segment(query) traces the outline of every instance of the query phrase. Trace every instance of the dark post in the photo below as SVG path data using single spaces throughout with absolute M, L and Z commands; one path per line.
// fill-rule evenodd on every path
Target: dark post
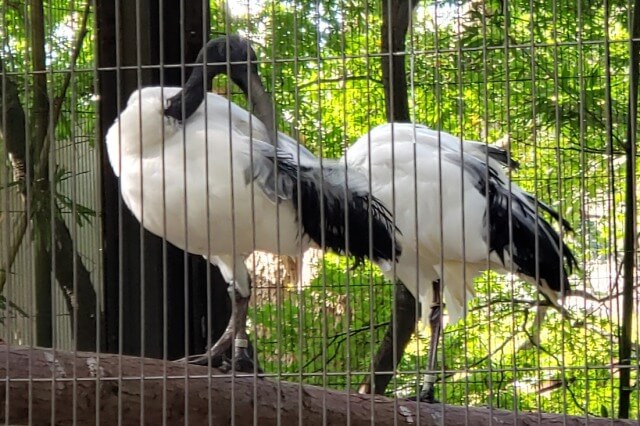
M 406 38 L 413 11 L 420 0 L 382 0 L 382 7 L 381 50 L 383 54 L 381 60 L 387 119 L 390 122 L 410 122 L 410 118 L 405 61 L 405 54 L 393 55 L 405 50 Z M 394 287 L 394 305 L 392 319 L 373 361 L 373 371 L 393 371 L 401 360 L 415 328 L 416 318 L 416 299 L 402 283 L 398 282 Z M 375 374 L 373 381 L 371 375 L 367 375 L 360 387 L 360 392 L 383 394 L 392 378 L 393 374 Z
M 165 334 L 167 339 L 167 358 L 172 359 L 182 357 L 187 349 L 189 353 L 202 353 L 207 343 L 207 263 L 201 256 L 189 255 L 167 243 L 165 256 L 161 239 L 145 231 L 141 232 L 140 225 L 120 199 L 118 182 L 103 151 L 102 168 L 104 258 L 104 329 L 103 350 L 137 355 L 143 353 L 149 357 L 163 358 Z M 201 0 L 164 0 L 161 11 L 159 2 L 152 0 L 128 1 L 96 0 L 96 16 L 98 32 L 98 50 L 101 135 L 104 141 L 105 133 L 125 104 L 131 92 L 139 87 L 161 84 L 160 61 L 167 65 L 174 65 L 194 60 L 204 41 L 203 30 L 209 28 L 208 3 Z M 216 268 L 211 268 L 211 280 L 213 339 L 220 335 L 230 315 L 230 306 L 225 285 Z M 181 86 L 181 73 L 179 68 L 164 67 L 163 84 L 167 86 Z M 152 69 L 113 70 L 118 65 L 124 67 L 153 65 Z M 166 270 L 167 309 L 165 313 L 163 287 Z M 166 334 L 163 326 L 165 314 L 167 318 Z M 185 294 L 187 298 L 188 314 L 185 310 Z

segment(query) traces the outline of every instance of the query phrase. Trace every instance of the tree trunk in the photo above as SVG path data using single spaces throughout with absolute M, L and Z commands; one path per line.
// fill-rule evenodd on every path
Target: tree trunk
M 13 172 L 13 178 L 15 182 L 20 182 L 24 181 L 26 173 L 26 152 L 25 129 L 25 113 L 19 98 L 17 84 L 10 78 L 5 78 L 4 75 L 0 75 L 0 136 L 4 140 L 6 154 L 9 158 Z M 0 58 L 0 73 L 4 72 L 2 58 Z
M 54 223 L 54 245 L 55 273 L 57 281 L 66 297 L 69 315 L 71 316 L 72 328 L 76 350 L 93 351 L 97 350 L 96 341 L 97 331 L 96 326 L 99 313 L 97 306 L 96 293 L 91 280 L 90 273 L 85 266 L 79 253 L 74 249 L 72 237 L 66 224 L 57 212 Z
M 36 180 L 31 188 L 31 204 L 27 203 L 27 209 L 31 209 L 32 213 L 35 236 L 33 249 L 34 255 L 34 264 L 36 311 L 36 341 L 38 345 L 50 347 L 53 342 L 52 283 L 51 274 L 52 263 L 49 250 L 51 243 L 51 223 L 49 219 L 51 198 L 48 193 L 51 187 L 49 179 L 49 170 L 47 166 L 44 173 Z M 30 126 L 32 130 L 30 141 L 31 160 L 35 163 L 49 156 L 49 151 L 42 150 L 48 133 L 49 119 L 49 105 L 45 56 L 45 44 L 44 13 L 42 0 L 31 0 L 29 12 L 31 33 L 30 41 L 31 57 L 33 71 L 32 80 L 33 105 L 31 109 Z
M 406 36 L 414 8 L 418 5 L 418 0 L 383 0 L 382 5 L 382 14 L 383 18 L 381 40 L 383 83 L 385 94 L 387 121 L 410 122 L 410 115 L 408 102 L 405 60 Z
M 640 35 L 640 1 L 636 0 L 634 4 L 634 8 L 631 33 L 632 37 L 630 57 L 629 104 L 627 119 L 626 164 L 624 251 L 623 267 L 624 273 L 623 289 L 622 322 L 620 341 L 620 363 L 619 402 L 619 417 L 628 419 L 630 408 L 630 397 L 635 388 L 631 386 L 630 380 L 632 364 L 632 342 L 636 268 L 635 264 L 636 256 L 636 207 L 636 155 L 638 88 L 640 77 L 640 43 L 637 39 Z
M 392 52 L 401 52 L 405 50 L 406 44 L 406 37 L 412 13 L 419 0 L 384 0 L 382 6 L 383 23 L 382 28 L 382 66 L 387 118 L 391 122 L 411 122 L 410 117 L 404 55 L 391 56 L 388 52 L 391 45 Z M 416 300 L 406 287 L 400 282 L 395 287 L 393 315 L 389 326 L 375 356 L 373 367 L 374 376 L 367 375 L 360 388 L 360 392 L 383 394 L 394 374 L 375 374 L 375 371 L 393 371 L 400 361 L 415 329 L 416 317 Z
M 387 373 L 376 373 L 379 371 L 394 371 L 396 367 L 402 359 L 405 350 L 410 340 L 415 328 L 416 320 L 416 300 L 413 296 L 403 284 L 399 282 L 394 287 L 395 292 L 394 299 L 394 307 L 393 316 L 387 329 L 384 337 L 373 360 L 372 375 L 366 375 L 364 380 L 359 389 L 360 393 L 369 393 L 384 394 L 388 385 L 393 378 L 393 374 Z
M 484 426 L 488 424 L 515 425 L 541 424 L 550 425 L 592 425 L 617 425 L 638 424 L 634 422 L 538 413 L 524 413 L 493 409 L 429 404 L 352 394 L 316 387 L 249 377 L 233 377 L 216 372 L 208 378 L 207 368 L 179 363 L 106 354 L 57 352 L 29 347 L 8 347 L 0 344 L 0 378 L 11 380 L 4 386 L 0 386 L 0 400 L 7 402 L 0 405 L 0 421 L 17 424 L 95 424 L 97 419 L 103 424 L 121 424 L 125 425 L 152 424 L 201 424 L 251 424 L 255 421 L 262 426 L 277 425 L 359 425 L 416 424 L 424 425 L 461 424 Z

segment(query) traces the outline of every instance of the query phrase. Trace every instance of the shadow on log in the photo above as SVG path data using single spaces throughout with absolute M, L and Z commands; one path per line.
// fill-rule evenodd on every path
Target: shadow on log
M 517 425 L 541 424 L 548 425 L 582 425 L 587 423 L 587 418 L 536 413 L 517 413 L 494 409 L 429 404 L 347 393 L 317 387 L 250 377 L 233 377 L 214 371 L 215 375 L 207 376 L 207 368 L 174 362 L 106 354 L 59 352 L 46 349 L 0 345 L 0 400 L 5 401 L 0 408 L 0 421 L 11 424 L 73 424 L 95 424 L 98 417 L 100 424 L 162 424 L 163 416 L 168 424 L 231 424 L 232 414 L 237 425 L 257 424 L 264 425 L 308 425 L 332 424 L 370 425 L 375 417 L 375 424 L 416 424 L 426 425 L 463 424 L 484 426 L 488 424 Z M 590 417 L 589 425 L 638 424 L 630 421 L 615 421 Z

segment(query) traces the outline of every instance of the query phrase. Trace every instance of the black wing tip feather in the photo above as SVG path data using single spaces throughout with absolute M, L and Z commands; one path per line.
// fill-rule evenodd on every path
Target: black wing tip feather
M 520 163 L 511 156 L 509 151 L 503 148 L 493 145 L 486 145 L 487 149 L 487 153 L 489 157 L 497 161 L 504 166 L 509 167 L 514 170 L 518 170 L 520 167 Z
M 518 273 L 544 281 L 551 290 L 561 293 L 565 293 L 570 290 L 569 275 L 578 268 L 578 263 L 572 251 L 562 239 L 560 235 L 545 218 L 538 214 L 531 206 L 504 187 L 492 183 L 490 187 L 490 199 L 488 212 L 490 216 L 489 242 L 491 251 L 496 253 L 504 265 L 504 253 L 509 253 L 512 245 L 514 250 L 511 258 L 516 267 Z M 508 205 L 510 199 L 512 203 L 510 216 Z M 536 251 L 536 237 L 538 242 L 538 246 Z
M 361 195 L 355 195 L 354 199 L 359 199 L 357 206 L 352 201 L 352 208 L 349 213 L 349 232 L 350 236 L 349 247 L 349 253 L 355 257 L 362 259 L 371 257 L 373 261 L 391 261 L 398 258 L 402 252 L 402 248 L 399 242 L 395 239 L 395 235 L 401 233 L 395 225 L 391 213 L 382 202 L 370 194 Z M 369 230 L 369 208 L 371 212 L 371 230 Z M 354 240 L 358 243 L 353 244 Z

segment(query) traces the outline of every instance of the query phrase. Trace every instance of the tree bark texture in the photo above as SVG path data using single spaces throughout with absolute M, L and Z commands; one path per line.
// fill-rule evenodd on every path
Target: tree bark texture
M 79 253 L 74 248 L 73 240 L 69 229 L 61 217 L 57 216 L 54 219 L 54 234 L 55 238 L 54 247 L 55 275 L 58 283 L 64 294 L 71 320 L 76 350 L 96 351 L 97 319 L 99 313 L 95 289 L 92 283 L 90 273 L 85 266 Z
M 27 210 L 31 209 L 33 215 L 34 243 L 34 264 L 36 319 L 36 341 L 38 345 L 47 346 L 52 346 L 53 340 L 52 281 L 51 277 L 52 265 L 49 249 L 51 242 L 50 236 L 51 231 L 49 217 L 51 210 L 51 200 L 49 192 L 52 188 L 49 178 L 49 167 L 46 166 L 43 174 L 35 178 L 30 197 L 31 204 L 27 203 Z M 31 0 L 29 9 L 31 36 L 30 41 L 31 59 L 33 72 L 32 77 L 32 96 L 33 102 L 30 115 L 30 126 L 31 130 L 30 144 L 31 159 L 36 162 L 45 161 L 48 166 L 49 150 L 43 150 L 48 132 L 50 107 L 48 95 L 45 53 L 45 41 L 44 8 L 42 0 Z
M 405 60 L 406 37 L 413 11 L 419 0 L 382 0 L 382 14 L 383 18 L 381 40 L 383 83 L 385 94 L 387 121 L 410 122 L 410 115 L 408 102 Z
M 361 393 L 369 393 L 384 394 L 388 385 L 393 378 L 393 374 L 383 373 L 376 373 L 380 371 L 394 371 L 397 366 L 402 359 L 407 346 L 410 341 L 414 331 L 416 323 L 416 300 L 410 292 L 402 283 L 398 282 L 394 287 L 395 291 L 394 300 L 395 305 L 393 315 L 389 326 L 374 358 L 373 365 L 373 376 L 368 374 L 359 389 Z
M 24 180 L 26 173 L 25 113 L 19 98 L 18 91 L 18 87 L 12 79 L 0 74 L 0 138 L 2 138 L 5 144 L 5 150 L 10 160 L 12 167 L 14 181 L 18 182 Z M 3 73 L 3 64 L 0 57 L 0 73 Z
M 5 401 L 0 407 L 0 421 L 12 424 L 73 424 L 95 424 L 97 418 L 101 424 L 115 424 L 119 420 L 123 425 L 162 424 L 163 416 L 168 424 L 231 424 L 233 415 L 236 424 L 283 425 L 370 425 L 375 418 L 375 425 L 400 424 L 428 425 L 461 424 L 484 426 L 488 424 L 515 425 L 586 425 L 587 418 L 552 414 L 513 412 L 495 409 L 429 404 L 352 394 L 317 387 L 250 377 L 234 377 L 218 374 L 207 377 L 207 368 L 179 363 L 107 354 L 59 352 L 43 349 L 0 345 L 0 377 L 4 382 L 0 389 L 0 400 Z M 619 421 L 589 417 L 587 422 L 592 426 L 638 424 L 630 421 Z
M 632 37 L 630 57 L 629 104 L 627 122 L 627 138 L 625 150 L 626 163 L 625 168 L 625 204 L 624 249 L 623 269 L 624 273 L 623 286 L 622 322 L 620 333 L 620 361 L 622 365 L 620 369 L 619 395 L 619 416 L 628 419 L 631 405 L 630 397 L 635 388 L 631 384 L 631 371 L 633 367 L 632 349 L 633 343 L 632 339 L 633 329 L 635 286 L 637 278 L 635 261 L 637 254 L 637 241 L 636 166 L 638 88 L 640 77 L 640 44 L 637 40 L 640 35 L 640 1 L 636 0 L 634 4 L 634 8 L 631 33 Z

